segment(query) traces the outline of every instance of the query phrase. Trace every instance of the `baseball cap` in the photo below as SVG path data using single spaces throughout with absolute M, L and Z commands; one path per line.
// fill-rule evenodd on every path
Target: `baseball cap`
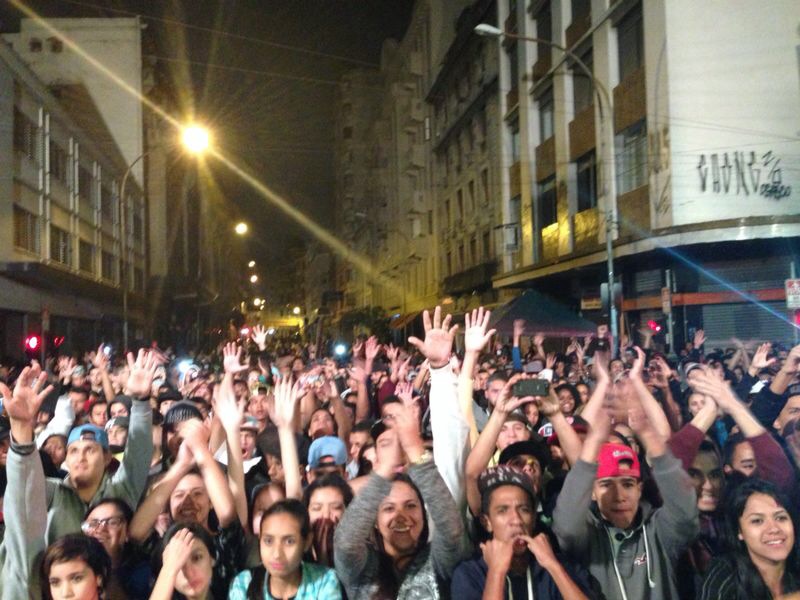
M 579 415 L 572 415 L 565 418 L 570 425 L 577 434 L 583 433 L 588 433 L 589 429 L 589 423 Z M 546 439 L 547 445 L 559 445 L 559 440 L 558 435 L 553 428 Z
M 610 443 L 606 443 L 601 448 L 598 457 L 598 467 L 596 477 L 598 479 L 613 477 L 631 477 L 639 479 L 641 476 L 639 459 L 635 452 L 629 447 L 622 444 Z M 630 465 L 624 463 L 630 463 Z
M 89 424 L 85 424 L 74 428 L 70 432 L 67 442 L 67 446 L 68 446 L 75 442 L 83 440 L 99 443 L 105 451 L 109 449 L 109 444 L 107 435 L 105 431 L 99 427 Z
M 241 430 L 249 430 L 257 432 L 260 430 L 259 424 L 258 420 L 254 417 L 250 415 L 245 415 L 242 423 L 240 427 Z
M 514 485 L 521 488 L 529 494 L 534 503 L 536 502 L 536 496 L 531 479 L 527 475 L 512 468 L 506 465 L 500 465 L 484 470 L 479 477 L 478 484 L 479 491 L 482 497 L 491 492 L 498 487 L 505 485 Z
M 125 416 L 118 416 L 107 421 L 105 427 L 105 431 L 109 431 L 112 427 L 116 426 L 128 429 L 130 424 L 129 417 Z
M 335 465 L 344 465 L 347 461 L 347 450 L 343 441 L 337 437 L 333 436 L 323 436 L 313 441 L 309 447 L 308 456 L 308 465 L 312 468 L 316 468 L 320 466 L 320 462 L 323 457 L 333 457 Z
M 502 451 L 499 457 L 498 464 L 504 465 L 513 459 L 519 456 L 532 456 L 537 459 L 542 470 L 546 469 L 550 461 L 550 453 L 544 441 L 538 434 L 532 433 L 531 440 L 516 442 L 511 444 Z
M 166 413 L 164 419 L 164 425 L 173 427 L 181 422 L 193 419 L 203 420 L 202 414 L 194 403 L 187 401 L 181 401 L 173 404 Z

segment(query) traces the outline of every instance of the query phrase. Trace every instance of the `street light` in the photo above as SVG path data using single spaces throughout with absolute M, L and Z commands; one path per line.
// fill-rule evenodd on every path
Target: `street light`
M 248 266 L 250 268 L 254 268 L 256 266 L 256 262 L 254 260 L 250 260 L 252 261 L 249 261 Z
M 241 236 L 245 235 L 248 231 L 249 229 L 247 223 L 243 222 L 240 222 L 235 225 L 234 229 L 235 233 Z
M 605 160 L 605 146 L 606 116 L 611 110 L 611 103 L 608 91 L 602 82 L 597 79 L 581 58 L 567 48 L 551 40 L 535 37 L 523 36 L 508 32 L 490 24 L 482 23 L 474 27 L 474 32 L 480 36 L 500 39 L 504 38 L 529 42 L 546 44 L 561 51 L 578 66 L 591 82 L 596 97 L 600 127 L 600 151 L 598 159 L 599 165 L 598 172 L 600 176 L 600 189 L 606 205 L 606 246 L 609 294 L 613 294 L 614 284 L 613 239 L 614 210 L 608 194 L 607 184 L 610 179 L 605 171 L 610 166 L 610 162 Z M 610 304 L 610 313 L 611 331 L 614 343 L 611 354 L 616 355 L 615 349 L 618 343 L 618 327 L 616 309 L 612 296 Z
M 250 276 L 250 282 L 255 284 L 256 283 L 258 282 L 258 276 L 255 274 L 254 274 Z
M 127 256 L 127 199 L 125 193 L 127 182 L 135 165 L 149 154 L 152 150 L 147 150 L 134 159 L 128 166 L 122 178 L 119 191 L 120 209 L 121 273 L 120 272 L 123 298 L 123 343 L 124 351 L 128 350 L 128 283 Z M 209 134 L 206 129 L 198 125 L 188 125 L 182 128 L 181 140 L 185 149 L 196 155 L 202 154 L 209 147 Z
M 298 315 L 301 313 L 301 309 L 299 306 L 295 306 L 292 311 L 294 315 Z

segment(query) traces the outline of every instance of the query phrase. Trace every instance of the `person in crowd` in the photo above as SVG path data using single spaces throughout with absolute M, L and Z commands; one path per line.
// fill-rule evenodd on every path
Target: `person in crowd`
M 210 533 L 197 523 L 176 523 L 166 532 L 154 561 L 158 575 L 149 598 L 153 600 L 216 600 L 226 598 L 225 590 L 214 591 L 216 548 Z
M 383 424 L 383 431 L 372 431 L 377 446 L 392 446 L 396 454 L 405 453 L 410 464 L 407 475 L 397 474 L 392 462 L 379 460 L 367 483 L 345 512 L 334 536 L 336 570 L 350 600 L 372 598 L 440 598 L 445 595 L 452 570 L 465 555 L 461 541 L 463 525 L 455 503 L 423 442 L 413 409 L 405 405 L 390 427 Z M 428 514 L 436 529 L 429 540 Z M 424 502 L 426 496 L 430 500 L 427 511 Z
M 707 574 L 699 596 L 700 600 L 718 600 L 773 599 L 793 597 L 800 589 L 800 547 L 796 535 L 798 520 L 790 501 L 774 484 L 754 478 L 743 481 L 730 492 L 725 509 L 725 551 L 715 558 Z
M 67 598 L 74 600 L 103 600 L 106 596 L 111 565 L 110 560 L 103 546 L 94 538 L 80 534 L 69 534 L 62 537 L 47 547 L 42 558 L 41 577 L 44 587 L 42 595 L 43 600 L 61 600 Z M 27 596 L 16 596 L 20 598 Z
M 607 406 L 586 407 L 593 410 L 592 426 L 583 444 L 578 460 L 567 475 L 553 514 L 553 529 L 562 551 L 588 569 L 598 592 L 612 599 L 678 598 L 674 566 L 679 556 L 697 535 L 698 525 L 696 496 L 688 476 L 646 414 L 639 394 L 629 396 L 628 422 L 645 448 L 658 489 L 670 491 L 663 494 L 663 505 L 655 510 L 642 499 L 641 471 L 638 457 L 628 446 L 607 443 L 611 429 L 611 415 Z
M 313 535 L 313 541 L 310 552 L 315 562 L 333 567 L 333 534 L 346 508 L 354 498 L 352 490 L 345 480 L 337 473 L 331 473 L 317 478 L 303 490 L 303 503 L 308 511 Z
M 287 499 L 275 503 L 263 513 L 259 535 L 261 564 L 255 568 L 238 574 L 231 585 L 228 599 L 235 600 L 285 598 L 331 600 L 342 599 L 341 587 L 334 571 L 328 567 L 303 560 L 304 553 L 310 549 L 312 542 L 311 527 L 308 512 L 299 500 Z
M 451 597 L 463 600 L 477 599 L 494 600 L 517 598 L 556 599 L 566 598 L 577 600 L 588 598 L 588 579 L 586 573 L 566 564 L 556 555 L 546 534 L 537 529 L 537 496 L 529 476 L 505 464 L 485 470 L 480 479 L 481 501 L 481 522 L 491 538 L 481 545 L 481 556 L 464 561 L 455 569 L 451 586 Z

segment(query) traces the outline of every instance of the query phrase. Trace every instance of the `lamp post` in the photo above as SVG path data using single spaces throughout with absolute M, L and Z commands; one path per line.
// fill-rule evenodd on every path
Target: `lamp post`
M 610 326 L 613 340 L 612 355 L 616 356 L 616 350 L 618 343 L 618 333 L 617 312 L 613 297 L 614 281 L 613 241 L 614 211 L 611 201 L 608 195 L 608 175 L 606 171 L 610 163 L 605 160 L 605 147 L 606 119 L 611 110 L 610 94 L 604 84 L 596 78 L 592 72 L 579 56 L 567 48 L 551 40 L 535 37 L 523 36 L 501 30 L 493 25 L 482 23 L 474 28 L 475 33 L 481 36 L 500 39 L 505 38 L 527 42 L 542 43 L 559 50 L 572 60 L 591 81 L 594 93 L 597 99 L 597 104 L 600 128 L 600 152 L 598 158 L 598 172 L 600 176 L 600 189 L 605 202 L 606 240 L 608 283 L 610 298 Z
M 128 311 L 128 291 L 129 287 L 127 261 L 128 255 L 127 242 L 127 200 L 125 192 L 128 180 L 134 167 L 152 151 L 148 150 L 142 153 L 129 164 L 121 180 L 119 191 L 120 205 L 120 227 L 121 257 L 120 274 L 122 290 L 123 316 L 123 348 L 126 353 L 128 349 L 129 334 Z M 182 129 L 182 143 L 187 150 L 194 154 L 200 154 L 208 148 L 209 142 L 209 134 L 207 130 L 197 125 L 188 125 Z

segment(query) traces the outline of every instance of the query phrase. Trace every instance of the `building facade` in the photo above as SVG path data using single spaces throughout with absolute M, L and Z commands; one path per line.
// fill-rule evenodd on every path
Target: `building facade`
M 782 285 L 794 272 L 800 231 L 800 201 L 797 197 L 800 119 L 796 30 L 800 9 L 796 2 L 775 2 L 768 12 L 746 2 L 736 2 L 720 15 L 711 4 L 687 1 L 579 0 L 498 1 L 498 22 L 516 36 L 539 38 L 539 42 L 506 37 L 500 42 L 500 110 L 504 117 L 501 140 L 507 161 L 502 205 L 509 222 L 520 222 L 521 244 L 493 284 L 501 290 L 537 286 L 595 317 L 600 283 L 607 280 L 605 242 L 607 233 L 612 236 L 617 280 L 622 284 L 624 325 L 630 330 L 654 318 L 666 320 L 672 345 L 681 345 L 696 328 L 705 327 L 713 343 L 724 344 L 733 336 L 745 339 L 759 336 L 790 341 L 793 334 Z M 576 57 L 592 72 L 590 79 Z M 569 49 L 566 54 L 547 41 Z

